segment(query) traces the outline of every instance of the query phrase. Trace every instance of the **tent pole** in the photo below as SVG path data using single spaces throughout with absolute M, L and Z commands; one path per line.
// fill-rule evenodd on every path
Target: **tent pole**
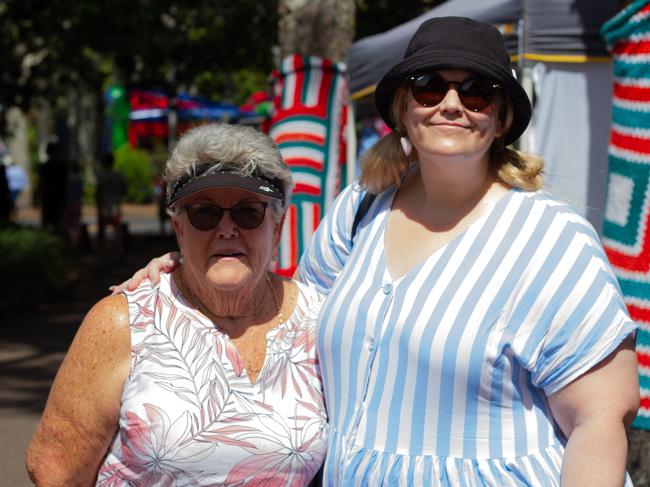
M 519 19 L 517 28 L 518 60 L 517 64 L 522 86 L 526 92 L 530 100 L 534 103 L 534 88 L 532 78 L 532 67 L 526 65 L 525 60 L 525 56 L 527 44 L 527 30 L 526 26 L 528 7 L 528 0 L 522 0 L 522 18 Z M 515 145 L 517 149 L 526 152 L 532 152 L 533 146 L 531 138 L 532 134 L 532 124 L 529 125 Z

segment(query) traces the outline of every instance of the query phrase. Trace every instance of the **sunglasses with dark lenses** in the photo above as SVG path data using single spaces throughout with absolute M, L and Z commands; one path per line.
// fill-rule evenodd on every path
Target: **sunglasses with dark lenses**
M 425 73 L 407 76 L 407 83 L 415 100 L 421 105 L 427 107 L 436 106 L 442 102 L 451 86 L 457 91 L 459 98 L 464 107 L 475 112 L 480 112 L 493 103 L 496 97 L 501 91 L 501 85 L 495 81 L 479 77 L 473 77 L 461 82 L 447 81 L 436 73 Z
M 259 201 L 254 201 L 250 202 L 243 202 L 228 208 L 226 208 L 213 204 L 201 203 L 184 205 L 184 207 L 191 225 L 195 228 L 202 231 L 208 231 L 213 229 L 218 225 L 226 211 L 230 212 L 230 216 L 233 222 L 240 228 L 249 230 L 257 227 L 261 225 L 264 219 L 266 210 L 268 203 Z

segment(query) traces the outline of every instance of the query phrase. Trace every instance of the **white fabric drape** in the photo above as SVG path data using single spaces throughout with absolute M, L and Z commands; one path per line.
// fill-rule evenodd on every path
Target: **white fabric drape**
M 528 150 L 545 158 L 545 187 L 580 208 L 598 232 L 602 231 L 605 202 L 607 170 L 607 151 L 611 118 L 612 76 L 610 63 L 537 63 L 532 70 L 532 74 L 535 96 L 535 107 L 526 143 Z

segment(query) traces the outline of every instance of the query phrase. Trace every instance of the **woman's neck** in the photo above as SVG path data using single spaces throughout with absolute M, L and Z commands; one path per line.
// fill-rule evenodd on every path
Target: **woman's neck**
M 499 183 L 487 164 L 475 165 L 466 164 L 461 167 L 443 167 L 444 162 L 436 164 L 420 164 L 407 178 L 404 185 L 403 196 L 407 196 L 403 201 L 411 210 L 412 218 L 420 221 L 432 229 L 443 231 L 454 226 L 472 213 L 481 210 L 482 203 L 491 200 L 491 196 L 501 195 L 507 188 Z
M 196 308 L 213 321 L 221 328 L 229 332 L 235 332 L 242 327 L 246 327 L 266 322 L 278 314 L 279 306 L 277 295 L 269 276 L 265 274 L 255 283 L 233 291 L 226 291 L 213 288 L 199 279 L 192 279 L 181 267 L 174 273 L 180 282 L 178 286 L 182 293 Z
M 425 202 L 427 206 L 457 208 L 472 201 L 479 202 L 496 179 L 489 166 L 489 157 L 486 153 L 480 161 L 471 161 L 465 158 L 445 157 L 440 157 L 426 161 L 420 161 L 417 168 Z

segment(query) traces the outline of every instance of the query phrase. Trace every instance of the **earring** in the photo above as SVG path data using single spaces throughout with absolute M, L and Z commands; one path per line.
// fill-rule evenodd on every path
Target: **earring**
M 182 255 L 179 258 L 179 265 L 183 265 L 184 263 L 184 259 Z
M 401 137 L 400 140 L 401 145 L 406 157 L 408 158 L 411 152 L 413 147 L 411 142 L 405 137 Z

